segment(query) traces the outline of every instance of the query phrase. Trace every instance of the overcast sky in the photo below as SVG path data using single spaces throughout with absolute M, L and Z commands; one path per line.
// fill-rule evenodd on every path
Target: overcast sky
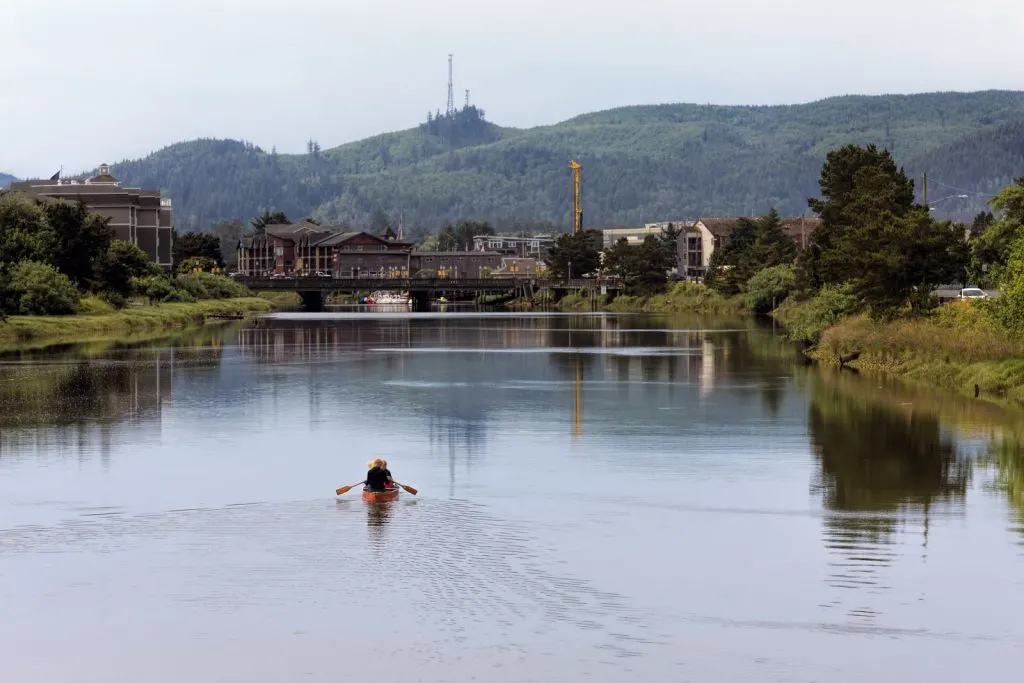
M 465 88 L 494 123 L 523 127 L 554 123 L 580 113 L 631 104 L 678 102 L 741 104 L 804 102 L 839 94 L 1024 88 L 1024 4 L 1003 0 L 635 0 L 41 0 L 0 0 L 0 170 L 23 176 L 49 176 L 61 166 L 69 173 L 144 155 L 172 142 L 199 137 L 242 138 L 281 152 L 300 152 L 311 136 L 325 148 L 378 133 L 411 127 L 446 103 L 447 53 L 453 53 L 457 105 L 463 102 Z

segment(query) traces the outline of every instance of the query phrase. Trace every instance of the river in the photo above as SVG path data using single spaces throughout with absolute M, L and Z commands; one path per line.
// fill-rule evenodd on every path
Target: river
M 0 657 L 4 680 L 127 683 L 329 681 L 344 680 L 509 683 L 564 681 L 952 681 L 1002 679 L 1024 655 L 1024 459 L 1022 416 L 966 398 L 805 366 L 777 331 L 753 323 L 629 315 L 372 314 L 285 314 L 119 344 L 99 343 L 4 356 L 0 366 Z M 367 460 L 386 456 L 396 479 L 420 490 L 386 506 L 363 503 L 357 491 L 336 498 L 335 488 L 361 480 Z

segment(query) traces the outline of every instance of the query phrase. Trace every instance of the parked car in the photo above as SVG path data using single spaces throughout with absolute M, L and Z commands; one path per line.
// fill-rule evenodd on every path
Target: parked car
M 974 287 L 968 287 L 960 290 L 959 298 L 964 299 L 981 299 L 988 298 L 988 296 L 982 289 Z

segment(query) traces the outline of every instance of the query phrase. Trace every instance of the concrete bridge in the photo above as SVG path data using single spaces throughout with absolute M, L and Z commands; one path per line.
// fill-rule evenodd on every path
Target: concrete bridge
M 443 296 L 455 296 L 467 294 L 506 294 L 510 296 L 531 296 L 537 291 L 547 288 L 556 292 L 583 291 L 594 294 L 618 293 L 622 284 L 619 280 L 581 278 L 569 280 L 558 280 L 534 277 L 484 278 L 390 278 L 364 277 L 349 278 L 284 276 L 272 277 L 251 277 L 241 276 L 234 279 L 254 291 L 295 291 L 301 296 L 305 307 L 309 310 L 319 310 L 323 304 L 323 295 L 331 293 L 349 293 L 383 291 L 408 291 L 413 302 L 414 310 L 425 310 L 429 308 L 429 299 Z

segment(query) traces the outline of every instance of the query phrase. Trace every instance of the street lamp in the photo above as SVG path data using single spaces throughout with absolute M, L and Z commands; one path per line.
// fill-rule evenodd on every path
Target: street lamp
M 928 206 L 928 210 L 931 211 L 935 210 L 933 204 L 950 199 L 954 198 L 965 199 L 971 196 L 967 194 L 954 194 L 939 199 L 929 203 Z
M 572 280 L 571 273 L 571 260 L 569 260 L 568 263 L 568 278 L 570 285 Z

